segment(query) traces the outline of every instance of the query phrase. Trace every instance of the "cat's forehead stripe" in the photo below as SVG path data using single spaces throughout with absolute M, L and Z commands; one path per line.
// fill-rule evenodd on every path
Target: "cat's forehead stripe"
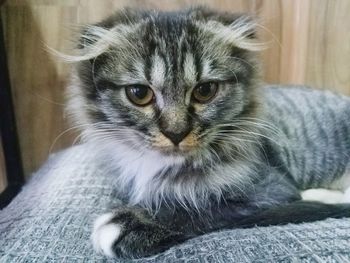
M 202 74 L 201 78 L 204 79 L 210 79 L 211 71 L 211 62 L 207 59 L 205 59 L 202 63 Z
M 150 77 L 151 78 L 150 81 L 152 85 L 152 86 L 160 88 L 161 87 L 164 85 L 165 79 L 166 69 L 164 60 L 157 54 L 155 54 L 152 58 L 151 72 Z
M 193 84 L 196 82 L 196 78 L 197 72 L 194 60 L 194 58 L 193 54 L 188 52 L 185 56 L 185 60 L 183 64 L 184 66 L 183 73 L 184 71 L 184 80 L 186 83 Z

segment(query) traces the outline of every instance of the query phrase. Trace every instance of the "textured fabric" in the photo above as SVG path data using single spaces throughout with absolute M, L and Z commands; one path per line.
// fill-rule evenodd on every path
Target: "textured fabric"
M 107 174 L 102 167 L 95 167 L 84 145 L 74 147 L 51 157 L 48 161 L 24 188 L 8 207 L 0 211 L 0 262 L 93 262 L 100 261 L 121 262 L 117 260 L 107 259 L 93 252 L 89 237 L 93 220 L 100 214 L 117 205 L 115 177 Z M 209 234 L 190 240 L 163 253 L 147 259 L 143 259 L 136 262 L 350 262 L 350 219 L 337 220 L 329 219 L 324 221 L 299 225 L 276 226 L 262 228 L 227 230 Z

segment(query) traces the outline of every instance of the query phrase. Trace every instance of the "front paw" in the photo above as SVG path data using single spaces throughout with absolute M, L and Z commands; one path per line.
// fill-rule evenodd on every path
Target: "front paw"
M 150 256 L 165 250 L 174 245 L 185 240 L 186 239 L 182 233 L 177 232 L 170 230 L 151 219 L 145 211 L 133 208 L 122 208 L 110 213 L 104 214 L 95 221 L 91 238 L 92 238 L 93 246 L 96 251 L 110 257 L 134 258 L 138 258 Z
M 114 213 L 107 213 L 100 216 L 96 219 L 94 223 L 92 235 L 91 237 L 94 249 L 99 253 L 101 253 L 109 257 L 115 257 L 115 252 L 114 254 L 113 248 L 114 244 L 118 241 L 122 232 L 122 226 L 119 224 L 113 222 L 112 220 L 115 215 Z

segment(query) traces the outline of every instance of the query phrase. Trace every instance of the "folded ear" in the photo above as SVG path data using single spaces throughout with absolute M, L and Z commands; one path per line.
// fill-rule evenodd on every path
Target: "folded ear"
M 191 16 L 198 21 L 197 24 L 203 31 L 212 33 L 216 37 L 223 41 L 231 43 L 240 48 L 252 51 L 258 51 L 264 48 L 263 44 L 257 42 L 256 31 L 257 23 L 255 18 L 251 15 L 239 13 L 218 12 L 213 10 L 201 7 L 191 9 Z
M 240 21 L 251 25 L 251 29 L 248 35 L 246 36 L 253 38 L 254 38 L 256 34 L 254 25 L 256 25 L 255 18 L 251 15 L 243 13 L 238 13 L 220 12 L 212 10 L 208 8 L 202 7 L 196 7 L 198 8 L 194 8 L 190 11 L 194 18 L 201 20 L 208 21 L 214 21 L 219 22 L 223 25 L 226 26 L 230 26 Z
M 76 51 L 77 55 L 71 56 L 61 56 L 65 61 L 70 62 L 76 62 L 93 59 L 106 52 L 112 47 L 117 49 L 122 50 L 128 47 L 131 48 L 128 39 L 127 41 L 128 36 L 136 32 L 139 28 L 137 25 L 133 26 L 121 24 L 120 25 L 116 25 L 112 28 L 107 28 L 96 25 L 91 25 L 87 26 L 83 29 L 77 45 Z
M 80 32 L 80 36 L 75 47 L 76 55 L 66 55 L 53 51 L 57 55 L 67 62 L 76 62 L 93 59 L 105 52 L 112 46 L 117 47 L 121 49 L 130 45 L 127 39 L 128 35 L 135 33 L 139 29 L 141 20 L 144 15 L 143 12 L 132 9 L 124 9 L 117 12 L 113 15 L 102 21 L 96 24 L 84 26 Z
M 78 44 L 78 48 L 83 48 L 94 44 L 101 39 L 103 39 L 110 30 L 118 31 L 118 27 L 125 28 L 125 26 L 129 26 L 137 24 L 142 18 L 143 12 L 139 10 L 129 8 L 125 8 L 125 9 L 117 11 L 117 12 L 98 23 L 91 25 L 85 26 L 81 31 L 81 36 Z
M 94 45 L 108 34 L 110 29 L 101 27 L 97 25 L 88 25 L 83 27 L 80 34 L 80 39 L 79 37 L 77 48 L 80 49 L 85 49 L 90 47 Z

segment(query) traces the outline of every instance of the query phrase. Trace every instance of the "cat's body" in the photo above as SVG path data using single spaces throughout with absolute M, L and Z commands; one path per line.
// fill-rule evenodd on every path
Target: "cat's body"
M 70 110 L 82 128 L 84 138 L 94 146 L 97 160 L 103 160 L 113 176 L 117 176 L 120 183 L 118 191 L 125 197 L 125 206 L 102 216 L 96 221 L 92 236 L 95 248 L 108 256 L 139 257 L 151 255 L 196 235 L 224 228 L 311 221 L 328 217 L 350 216 L 350 205 L 330 205 L 301 201 L 301 191 L 311 188 L 327 188 L 345 191 L 350 160 L 350 99 L 343 96 L 290 87 L 283 89 L 274 87 L 262 88 L 258 78 L 260 73 L 253 50 L 258 49 L 253 30 L 254 24 L 245 17 L 217 13 L 204 9 L 195 9 L 175 13 L 124 11 L 85 31 L 80 43 L 81 55 L 72 59 L 79 62 L 71 88 Z
M 279 171 L 295 181 L 296 186 L 299 190 L 303 190 L 313 188 L 324 188 L 341 190 L 345 190 L 350 184 L 336 184 L 337 180 L 344 179 L 348 174 L 350 177 L 350 124 L 349 120 L 350 112 L 350 98 L 329 92 L 316 91 L 306 88 L 285 86 L 289 90 L 276 89 L 266 90 L 265 102 L 269 110 L 266 111 L 267 117 L 267 121 L 282 130 L 283 136 L 275 136 L 276 143 L 282 147 L 275 146 L 275 151 L 267 155 L 273 156 L 269 163 L 273 166 L 280 166 Z
M 319 220 L 324 218 L 350 216 L 350 206 L 346 204 L 340 205 L 325 205 L 320 203 L 302 202 L 301 192 L 311 188 L 322 188 L 339 190 L 344 193 L 349 187 L 350 172 L 349 168 L 350 142 L 350 124 L 347 118 L 350 113 L 350 99 L 346 97 L 327 92 L 316 91 L 300 86 L 275 87 L 260 88 L 265 102 L 260 121 L 265 120 L 275 127 L 274 131 L 265 133 L 266 137 L 262 137 L 259 147 L 261 151 L 261 160 L 245 171 L 254 170 L 254 174 L 245 174 L 251 178 L 246 185 L 242 184 L 238 187 L 234 185 L 223 192 L 219 201 L 216 196 L 206 199 L 206 207 L 198 211 L 193 207 L 189 209 L 180 205 L 166 204 L 158 208 L 155 215 L 150 214 L 139 207 L 135 210 L 126 204 L 126 208 L 118 208 L 107 216 L 106 225 L 118 225 L 123 226 L 125 222 L 134 221 L 132 225 L 127 227 L 131 230 L 127 237 L 108 239 L 109 235 L 94 230 L 94 243 L 98 233 L 106 239 L 105 245 L 95 243 L 95 249 L 111 256 L 115 255 L 125 257 L 139 257 L 155 254 L 171 246 L 197 235 L 221 229 L 237 227 L 251 227 L 255 225 L 267 226 L 273 224 L 285 224 L 291 222 L 298 223 Z M 341 202 L 350 203 L 350 196 L 342 196 Z M 123 196 L 128 196 L 128 192 L 120 189 Z M 149 247 L 145 246 L 145 239 L 149 241 Z M 145 171 L 139 170 L 140 176 Z M 106 231 L 114 231 L 108 227 Z M 186 174 L 186 168 L 181 173 Z M 117 169 L 114 174 L 119 174 Z M 330 198 L 328 193 L 325 198 Z M 233 169 L 232 174 L 237 173 Z

